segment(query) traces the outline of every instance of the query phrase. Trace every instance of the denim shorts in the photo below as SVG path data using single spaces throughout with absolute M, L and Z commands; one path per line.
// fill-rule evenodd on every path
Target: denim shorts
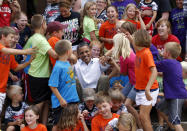
M 136 91 L 134 89 L 134 84 L 133 86 L 130 82 L 126 84 L 126 85 L 122 90 L 123 95 L 128 98 L 134 101 L 135 101 L 136 95 Z
M 163 99 L 157 104 L 156 108 L 162 112 L 169 116 L 169 121 L 174 125 L 180 124 L 181 120 L 182 107 L 185 100 L 186 99 Z

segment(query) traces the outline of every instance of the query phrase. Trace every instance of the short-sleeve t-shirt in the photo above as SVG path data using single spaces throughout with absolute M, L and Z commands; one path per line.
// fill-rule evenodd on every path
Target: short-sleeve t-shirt
M 130 83 L 133 85 L 135 85 L 135 62 L 136 56 L 134 52 L 132 51 L 131 50 L 130 56 L 125 59 L 121 56 L 120 59 L 120 73 L 127 73 L 129 78 Z
M 1 52 L 0 52 L 0 73 L 1 74 L 0 77 L 0 92 L 2 93 L 6 93 L 6 85 L 8 80 L 8 76 L 10 71 L 10 69 L 14 69 L 17 68 L 18 64 L 15 59 L 14 55 L 5 54 Z M 6 48 L 1 44 L 0 45 L 0 51 L 3 50 L 2 49 L 2 48 Z
M 59 39 L 56 37 L 50 37 L 52 38 L 48 39 L 48 41 L 50 45 L 53 49 L 55 48 L 55 44 L 61 39 Z M 50 60 L 51 63 L 53 67 L 54 67 L 54 66 L 56 62 L 56 61 L 53 57 L 49 56 Z
M 145 89 L 150 78 L 151 74 L 150 68 L 153 67 L 155 67 L 155 65 L 152 54 L 149 48 L 145 48 L 141 49 L 142 50 L 136 52 L 136 56 L 135 69 L 135 73 L 136 83 L 135 88 L 138 90 L 145 90 Z M 158 87 L 158 83 L 155 79 L 155 81 L 152 86 L 151 89 L 157 89 Z
M 116 28 L 115 27 L 116 23 L 111 24 L 111 22 L 110 24 L 108 20 L 102 24 L 99 30 L 99 37 L 107 38 L 112 39 L 113 37 L 117 32 L 116 33 Z M 107 50 L 110 50 L 113 46 L 113 44 L 107 43 L 105 41 L 104 45 Z
M 180 43 L 179 39 L 175 36 L 171 34 L 168 35 L 168 39 L 164 40 L 161 40 L 159 35 L 158 34 L 152 37 L 152 44 L 154 44 L 155 45 L 157 49 L 164 49 L 164 45 L 168 42 L 176 42 L 180 44 Z
M 135 25 L 137 29 L 140 29 L 141 27 L 140 21 L 130 20 L 131 19 L 126 19 L 124 20 L 130 22 Z
M 36 128 L 32 129 L 31 129 L 27 126 L 26 126 L 20 130 L 23 131 L 47 131 L 47 130 L 46 126 L 42 124 L 38 124 Z
M 38 50 L 37 51 L 35 59 L 31 62 L 28 74 L 34 77 L 43 78 L 49 78 L 50 74 L 50 68 L 49 59 L 49 55 L 47 53 L 50 48 L 51 50 L 51 47 L 49 43 L 48 42 L 45 37 L 38 33 L 35 33 L 34 35 L 30 37 L 25 46 L 24 49 L 30 48 L 31 46 L 33 47 L 37 47 Z
M 99 36 L 97 26 L 95 24 L 94 20 L 91 18 L 87 16 L 85 16 L 83 22 L 83 29 L 84 33 L 83 34 L 83 38 L 85 38 L 89 40 L 90 41 L 91 41 L 90 34 L 90 32 L 95 31 L 95 36 L 98 37 Z
M 102 115 L 99 114 L 97 115 L 92 119 L 91 126 L 92 131 L 104 131 L 106 126 L 107 126 L 108 122 L 115 118 L 119 118 L 119 115 L 114 113 L 112 114 L 112 118 L 108 119 L 104 119 L 102 116 Z
M 50 75 L 49 83 L 48 85 L 52 87 L 56 87 L 61 95 L 66 101 L 68 103 L 75 102 L 79 102 L 79 99 L 76 88 L 76 83 L 74 73 L 72 68 L 69 62 L 67 61 L 68 62 L 59 61 L 57 60 L 52 72 L 51 77 Z M 60 106 L 60 103 L 58 99 L 55 95 L 56 94 L 52 93 L 51 98 L 52 104 L 52 108 L 56 108 Z

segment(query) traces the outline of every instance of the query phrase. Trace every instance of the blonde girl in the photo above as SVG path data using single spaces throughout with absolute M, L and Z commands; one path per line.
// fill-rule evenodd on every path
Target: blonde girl
M 98 40 L 98 36 L 97 21 L 95 17 L 96 15 L 97 10 L 96 7 L 96 3 L 94 2 L 86 2 L 85 6 L 84 6 L 82 18 L 83 18 L 83 40 L 88 43 L 90 43 L 90 41 L 94 40 Z
M 99 41 L 94 41 L 96 40 L 92 41 L 91 41 L 90 45 L 91 53 L 92 58 L 99 58 L 103 53 L 103 46 L 101 42 Z
M 128 21 L 134 24 L 136 27 L 138 29 L 143 28 L 141 29 L 146 29 L 145 25 L 143 21 L 140 13 L 135 4 L 128 4 L 126 7 L 124 12 L 125 12 L 123 17 L 125 21 Z

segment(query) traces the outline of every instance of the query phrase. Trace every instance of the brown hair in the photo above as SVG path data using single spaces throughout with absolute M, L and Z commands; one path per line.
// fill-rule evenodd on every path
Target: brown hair
M 148 32 L 144 29 L 140 29 L 138 30 L 133 34 L 134 36 L 134 41 L 136 46 L 144 47 L 148 47 L 149 48 L 151 44 L 151 38 Z
M 114 100 L 122 102 L 124 100 L 124 96 L 119 89 L 113 90 L 115 89 L 111 89 L 110 91 L 109 89 L 109 95 L 112 101 L 113 100 Z
M 59 3 L 59 8 L 63 7 L 69 9 L 71 8 L 71 2 L 69 1 L 63 1 Z
M 95 95 L 95 103 L 96 105 L 104 103 L 104 102 L 111 103 L 111 99 L 109 95 L 106 93 L 101 91 L 99 92 Z
M 16 34 L 15 30 L 11 27 L 7 26 L 0 28 L 0 39 L 2 39 L 2 35 L 6 37 L 10 34 Z
M 67 53 L 67 51 L 71 49 L 71 42 L 67 40 L 59 40 L 55 45 L 55 51 L 59 56 L 63 55 Z
M 25 120 L 25 113 L 30 110 L 32 110 L 33 111 L 35 115 L 39 116 L 40 112 L 39 108 L 35 105 L 33 105 L 29 106 L 29 107 L 25 109 L 24 114 L 24 121 L 26 122 L 23 122 L 27 125 L 26 121 Z
M 171 34 L 171 25 L 169 21 L 165 19 L 162 19 L 158 21 L 156 27 L 157 29 L 161 24 L 165 23 L 169 31 L 168 33 Z
M 137 31 L 137 29 L 135 25 L 130 22 L 127 21 L 125 22 L 121 25 L 121 29 L 122 28 L 128 31 L 131 35 L 135 32 Z
M 164 47 L 165 47 L 166 51 L 168 51 L 172 58 L 176 59 L 180 54 L 181 52 L 181 47 L 179 43 L 173 42 L 169 42 L 167 43 L 166 43 Z
M 42 15 L 38 14 L 37 14 L 33 16 L 32 15 L 31 22 L 31 27 L 34 29 L 40 29 L 42 25 L 45 21 L 44 17 Z

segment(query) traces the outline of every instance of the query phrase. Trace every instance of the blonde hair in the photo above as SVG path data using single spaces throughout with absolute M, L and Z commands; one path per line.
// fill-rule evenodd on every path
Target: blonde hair
M 113 38 L 114 46 L 113 55 L 115 59 L 118 59 L 120 55 L 125 59 L 130 56 L 131 50 L 130 43 L 128 39 L 127 39 L 123 33 L 120 33 L 116 34 Z
M 164 45 L 164 46 L 167 52 L 168 51 L 170 53 L 171 57 L 175 59 L 180 55 L 181 51 L 181 47 L 179 43 L 173 42 L 169 42 Z
M 97 40 L 92 40 L 94 41 L 91 41 L 89 46 L 91 50 L 94 45 L 95 45 L 99 46 L 100 50 L 100 57 L 103 53 L 103 47 L 104 47 L 102 43 L 101 45 L 101 42 Z
M 22 92 L 22 87 L 21 87 L 17 85 L 12 85 L 8 87 L 7 94 L 10 99 L 12 99 L 14 95 L 19 94 L 17 93 L 21 90 Z
M 133 115 L 129 113 L 123 113 L 125 112 L 121 113 L 119 118 L 117 126 L 119 126 L 119 124 L 122 124 L 123 126 L 128 128 L 129 130 L 130 131 L 136 131 L 136 127 L 137 129 L 136 125 L 136 121 Z
M 137 9 L 137 8 L 135 4 L 130 3 L 130 4 L 127 5 L 124 11 L 124 13 L 122 17 L 122 18 L 127 19 L 128 19 L 127 12 L 127 11 L 130 7 L 134 7 L 136 11 Z M 136 16 L 136 14 L 133 20 L 138 21 L 138 18 Z
M 116 100 L 122 102 L 124 100 L 124 96 L 119 89 L 113 90 L 115 89 L 111 89 L 110 91 L 109 89 L 109 95 L 111 99 L 112 100 Z
M 182 61 L 181 64 L 183 71 L 183 72 L 187 72 L 187 62 L 186 61 Z

